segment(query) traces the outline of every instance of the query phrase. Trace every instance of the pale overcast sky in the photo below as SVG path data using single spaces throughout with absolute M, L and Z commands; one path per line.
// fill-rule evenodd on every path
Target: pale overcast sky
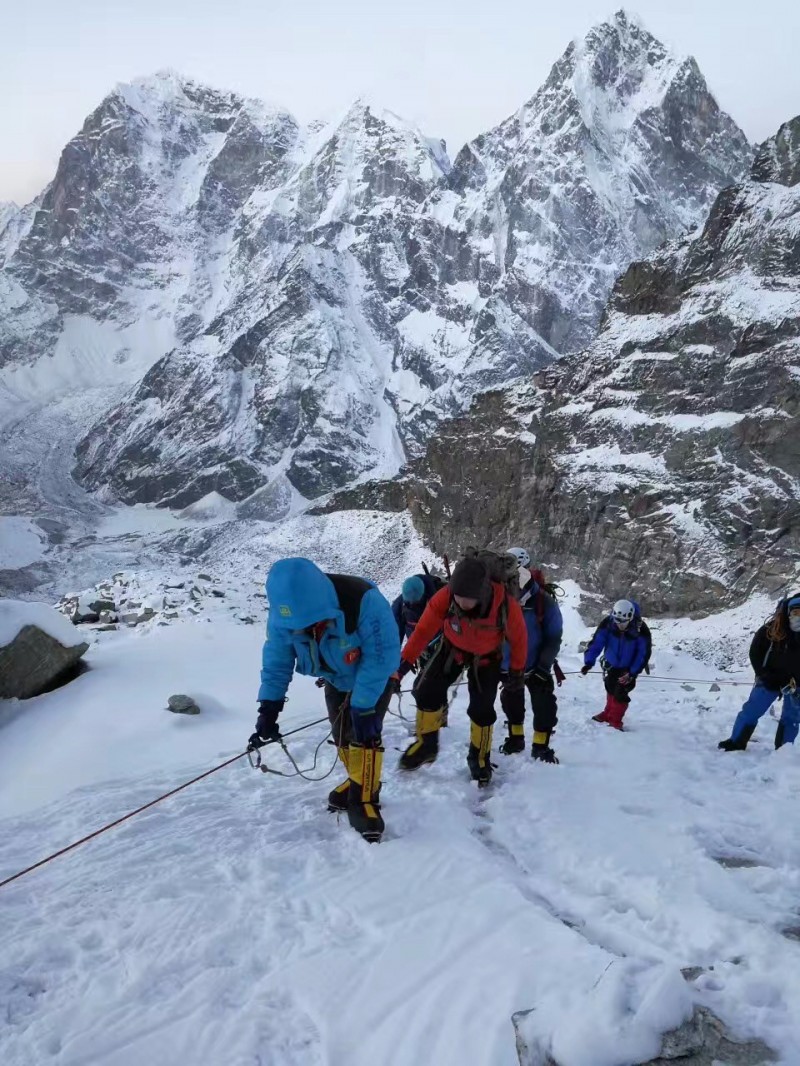
M 49 0 L 0 0 L 0 200 L 29 201 L 53 176 L 61 149 L 115 83 L 170 67 L 192 78 L 284 105 L 302 120 L 331 115 L 364 93 L 415 122 L 429 135 L 446 138 L 451 155 L 468 139 L 502 120 L 533 94 L 569 41 L 622 5 L 591 0 L 335 0 Z M 796 0 L 635 0 L 625 6 L 641 18 L 649 30 L 681 54 L 694 54 L 716 96 L 753 141 L 763 139 L 800 110 L 800 2 Z

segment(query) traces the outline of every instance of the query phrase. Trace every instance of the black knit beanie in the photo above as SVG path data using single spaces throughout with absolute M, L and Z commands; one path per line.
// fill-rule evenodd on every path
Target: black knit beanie
M 468 557 L 459 561 L 454 570 L 450 582 L 451 594 L 463 597 L 483 601 L 489 590 L 490 581 L 485 564 L 476 558 Z

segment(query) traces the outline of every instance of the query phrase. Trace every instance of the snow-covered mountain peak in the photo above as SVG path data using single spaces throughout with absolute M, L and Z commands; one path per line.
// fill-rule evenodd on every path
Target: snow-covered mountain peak
M 800 116 L 796 116 L 782 125 L 776 134 L 760 145 L 752 169 L 752 179 L 759 182 L 775 182 L 791 187 L 800 183 Z
M 97 109 L 65 150 L 56 176 L 12 258 L 0 322 L 2 358 L 23 363 L 60 348 L 66 359 L 153 368 L 122 404 L 94 425 L 79 448 L 77 473 L 90 488 L 108 487 L 124 499 L 185 506 L 213 491 L 237 501 L 268 488 L 273 499 L 311 498 L 372 474 L 393 472 L 428 439 L 442 416 L 462 410 L 475 392 L 526 374 L 592 340 L 614 278 L 634 259 L 701 221 L 719 189 L 746 172 L 751 152 L 741 131 L 716 107 L 695 67 L 676 58 L 623 12 L 565 51 L 544 87 L 518 113 L 465 148 L 451 168 L 444 146 L 369 97 L 358 99 L 332 124 L 302 128 L 292 116 L 165 71 L 118 88 Z

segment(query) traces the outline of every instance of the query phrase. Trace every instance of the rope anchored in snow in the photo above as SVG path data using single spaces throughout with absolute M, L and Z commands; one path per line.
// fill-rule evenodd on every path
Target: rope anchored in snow
M 249 755 L 248 750 L 238 754 L 141 806 L 46 857 L 0 882 L 0 889 L 15 881 L 110 830 L 194 784 Z M 328 721 L 327 716 L 290 731 L 283 735 L 282 740 L 304 730 Z

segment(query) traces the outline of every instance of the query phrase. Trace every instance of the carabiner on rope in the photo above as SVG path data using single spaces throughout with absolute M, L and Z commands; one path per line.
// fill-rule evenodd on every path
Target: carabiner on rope
M 263 762 L 260 749 L 256 748 L 248 748 L 247 752 L 246 752 L 249 763 L 252 769 L 260 770 L 264 773 L 270 772 L 268 766 Z

